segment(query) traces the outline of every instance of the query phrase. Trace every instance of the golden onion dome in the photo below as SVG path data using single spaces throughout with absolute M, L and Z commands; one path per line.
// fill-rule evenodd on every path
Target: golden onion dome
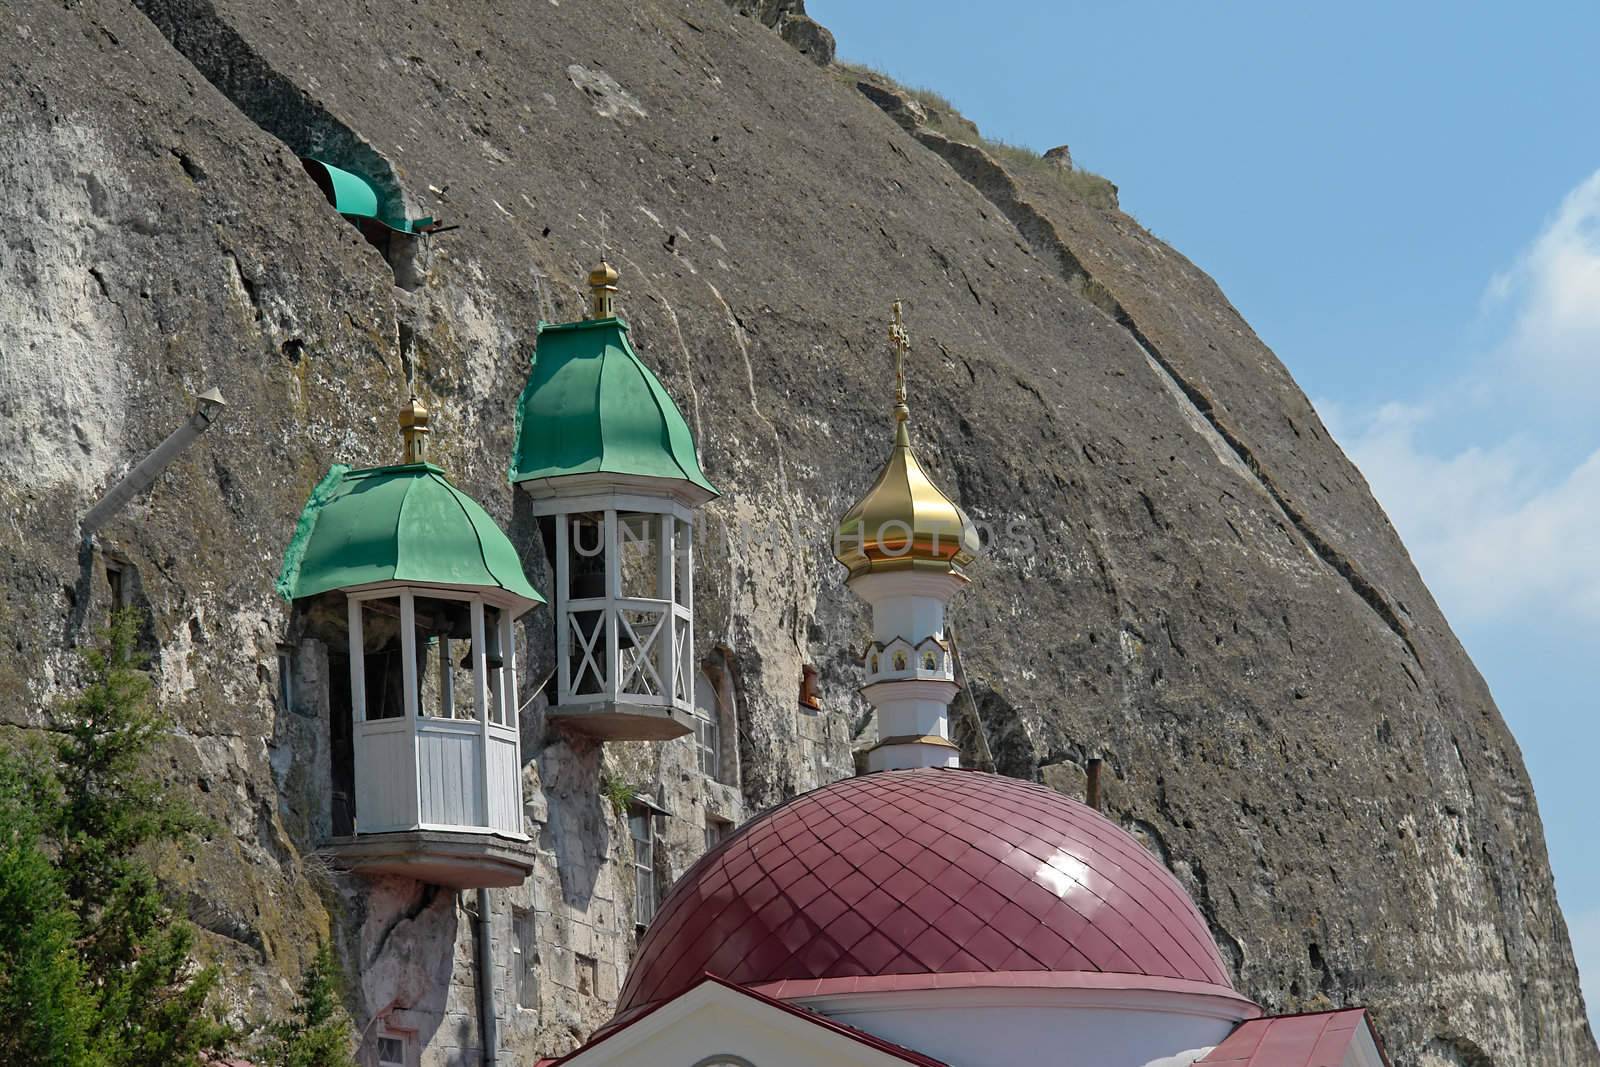
M 909 410 L 905 400 L 903 360 L 909 345 L 897 301 L 890 336 L 896 355 L 897 385 L 894 446 L 888 460 L 870 489 L 841 519 L 835 537 L 835 558 L 848 568 L 850 578 L 871 572 L 912 569 L 935 569 L 957 572 L 976 558 L 980 541 L 975 527 L 964 511 L 939 489 L 928 476 L 912 451 L 908 430 Z

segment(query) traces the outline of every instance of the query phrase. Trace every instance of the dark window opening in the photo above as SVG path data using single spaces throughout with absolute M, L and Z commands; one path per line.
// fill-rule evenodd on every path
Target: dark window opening
M 295 655 L 293 647 L 288 645 L 280 645 L 277 652 L 277 679 L 278 685 L 277 700 L 280 711 L 287 712 L 294 712 L 294 681 Z
M 657 905 L 657 897 L 654 864 L 655 840 L 655 813 L 650 807 L 636 803 L 629 808 L 629 825 L 633 846 L 635 925 L 642 930 L 653 919 Z
M 109 610 L 114 613 L 123 610 L 129 606 L 127 585 L 124 564 L 107 558 L 105 565 L 105 570 L 109 592 L 108 599 Z
M 331 784 L 331 833 L 338 838 L 354 834 L 356 820 L 352 707 L 348 656 L 334 651 L 331 645 L 328 658 L 329 690 L 329 729 Z
M 591 997 L 597 995 L 598 960 L 594 957 L 581 954 L 575 954 L 575 965 L 577 990 L 580 996 Z
M 526 1009 L 538 1008 L 538 957 L 536 937 L 535 914 L 529 909 L 513 906 L 512 913 L 514 972 L 517 1006 Z
M 822 705 L 818 688 L 818 670 L 813 664 L 803 664 L 802 669 L 802 676 L 800 684 L 799 703 L 801 707 L 811 710 L 820 710 Z
M 722 772 L 721 748 L 722 744 L 721 703 L 714 685 L 703 670 L 696 676 L 694 709 L 695 725 L 695 742 L 700 773 L 715 781 L 720 781 Z
M 476 719 L 471 643 L 471 614 L 469 602 L 420 596 L 415 598 L 415 644 L 418 714 L 425 717 L 465 720 Z
M 408 1067 L 407 1046 L 409 1042 L 402 1036 L 379 1036 L 377 1040 L 377 1067 Z
M 405 712 L 403 695 L 400 640 L 397 634 L 388 646 L 365 653 L 364 670 L 367 699 L 366 718 L 374 720 L 404 717 Z
M 138 568 L 127 558 L 111 551 L 101 550 L 98 555 L 107 590 L 106 603 L 106 618 L 128 611 L 135 615 L 134 650 L 136 659 L 152 662 L 159 656 L 160 648 L 148 602 L 143 591 Z
M 399 597 L 385 597 L 362 601 L 362 627 L 365 650 L 363 666 L 366 706 L 364 711 L 366 720 L 375 720 L 405 717 L 402 640 L 400 629 Z
M 703 661 L 694 683 L 694 709 L 696 721 L 696 746 L 701 772 L 712 780 L 738 786 L 738 746 L 739 732 L 730 654 L 727 649 L 719 647 Z

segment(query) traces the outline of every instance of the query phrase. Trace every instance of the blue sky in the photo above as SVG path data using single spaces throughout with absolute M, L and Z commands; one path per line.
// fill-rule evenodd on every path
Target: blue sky
M 1592 667 L 1600 654 L 1600 424 L 1600 143 L 1594 121 L 1600 94 L 1600 4 L 1498 5 L 1349 3 L 1333 7 L 1261 2 L 979 5 L 951 0 L 808 0 L 808 11 L 837 35 L 840 55 L 945 94 L 988 135 L 1042 150 L 1065 142 L 1077 163 L 1118 183 L 1124 208 L 1210 273 L 1298 380 L 1374 488 L 1517 735 L 1534 781 L 1562 900 L 1595 1020 L 1600 1016 L 1600 849 L 1592 848 L 1593 764 L 1600 741 Z

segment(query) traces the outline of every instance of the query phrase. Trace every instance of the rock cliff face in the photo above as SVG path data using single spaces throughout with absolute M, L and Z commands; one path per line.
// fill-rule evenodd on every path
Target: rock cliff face
M 390 460 L 408 372 L 436 412 L 435 457 L 514 533 L 536 585 L 548 585 L 533 524 L 504 481 L 535 320 L 579 317 L 581 273 L 604 252 L 617 264 L 634 337 L 688 417 L 723 498 L 708 509 L 696 580 L 697 639 L 728 712 L 721 783 L 701 775 L 691 741 L 598 747 L 545 730 L 538 688 L 551 662 L 548 612 L 526 629 L 525 798 L 541 867 L 496 918 L 502 1042 L 515 1063 L 570 1047 L 609 1013 L 632 947 L 632 852 L 606 783 L 658 786 L 671 810 L 657 872 L 664 885 L 703 849 L 707 819 L 736 820 L 852 769 L 852 753 L 875 729 L 854 689 L 864 618 L 828 554 L 827 532 L 882 460 L 892 378 L 881 337 L 889 301 L 904 299 L 913 331 L 912 402 L 919 453 L 987 531 L 989 547 L 954 615 L 976 708 L 1001 770 L 1074 789 L 1090 757 L 1105 761 L 1107 810 L 1160 854 L 1199 901 L 1243 991 L 1277 1011 L 1356 1002 L 1373 1006 L 1398 1065 L 1599 1065 L 1517 745 L 1383 514 L 1284 369 L 1206 276 L 1065 169 L 1007 164 L 952 124 L 929 125 L 896 89 L 825 66 L 832 40 L 793 3 L 582 3 L 302 5 L 275 0 L 89 0 L 69 7 L 23 0 L 0 47 L 0 186 L 7 191 L 0 240 L 0 579 L 7 639 L 0 648 L 0 716 L 10 728 L 39 727 L 44 703 L 73 684 L 71 647 L 104 615 L 113 587 L 143 612 L 163 702 L 177 719 L 165 773 L 218 820 L 219 832 L 194 854 L 167 857 L 166 876 L 233 975 L 236 1008 L 281 1001 L 319 935 L 332 934 L 353 971 L 352 1010 L 418 1036 L 426 1065 L 477 1047 L 468 900 L 401 881 L 372 884 L 330 871 L 316 851 L 328 831 L 328 660 L 271 590 L 304 496 L 329 463 Z M 461 227 L 385 257 L 333 211 L 294 157 L 311 153 L 369 175 L 413 210 Z M 231 401 L 224 418 L 85 549 L 76 519 L 214 383 Z M 796 709 L 802 663 L 819 665 L 824 712 Z

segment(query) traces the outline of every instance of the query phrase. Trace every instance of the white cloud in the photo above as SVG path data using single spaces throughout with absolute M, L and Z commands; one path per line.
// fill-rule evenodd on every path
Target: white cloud
M 1600 619 L 1600 554 L 1592 550 L 1600 525 L 1600 450 L 1549 483 L 1540 451 L 1519 437 L 1444 452 L 1429 449 L 1425 440 L 1428 429 L 1449 421 L 1451 412 L 1390 403 L 1362 420 L 1335 410 L 1325 412 L 1331 429 L 1366 476 L 1447 615 L 1458 621 L 1500 619 L 1528 611 L 1555 612 L 1586 620 Z
M 1600 174 L 1599 170 L 1565 196 L 1559 210 L 1511 269 L 1492 278 L 1485 292 L 1488 304 L 1512 309 L 1512 326 L 1501 353 L 1505 362 L 1530 383 L 1558 393 L 1571 391 L 1575 375 L 1588 383 L 1600 376 Z
M 1599 170 L 1567 195 L 1559 209 L 1511 268 L 1490 280 L 1485 296 L 1508 320 L 1505 336 L 1482 365 L 1435 391 L 1429 404 L 1388 403 L 1372 412 L 1353 414 L 1333 405 L 1319 404 L 1328 424 L 1368 479 L 1448 616 L 1460 621 L 1507 620 L 1535 611 L 1585 622 L 1600 619 L 1600 554 L 1592 550 L 1600 529 L 1600 455 L 1589 419 L 1576 426 L 1558 416 L 1573 403 L 1590 406 L 1600 381 L 1600 176 Z

